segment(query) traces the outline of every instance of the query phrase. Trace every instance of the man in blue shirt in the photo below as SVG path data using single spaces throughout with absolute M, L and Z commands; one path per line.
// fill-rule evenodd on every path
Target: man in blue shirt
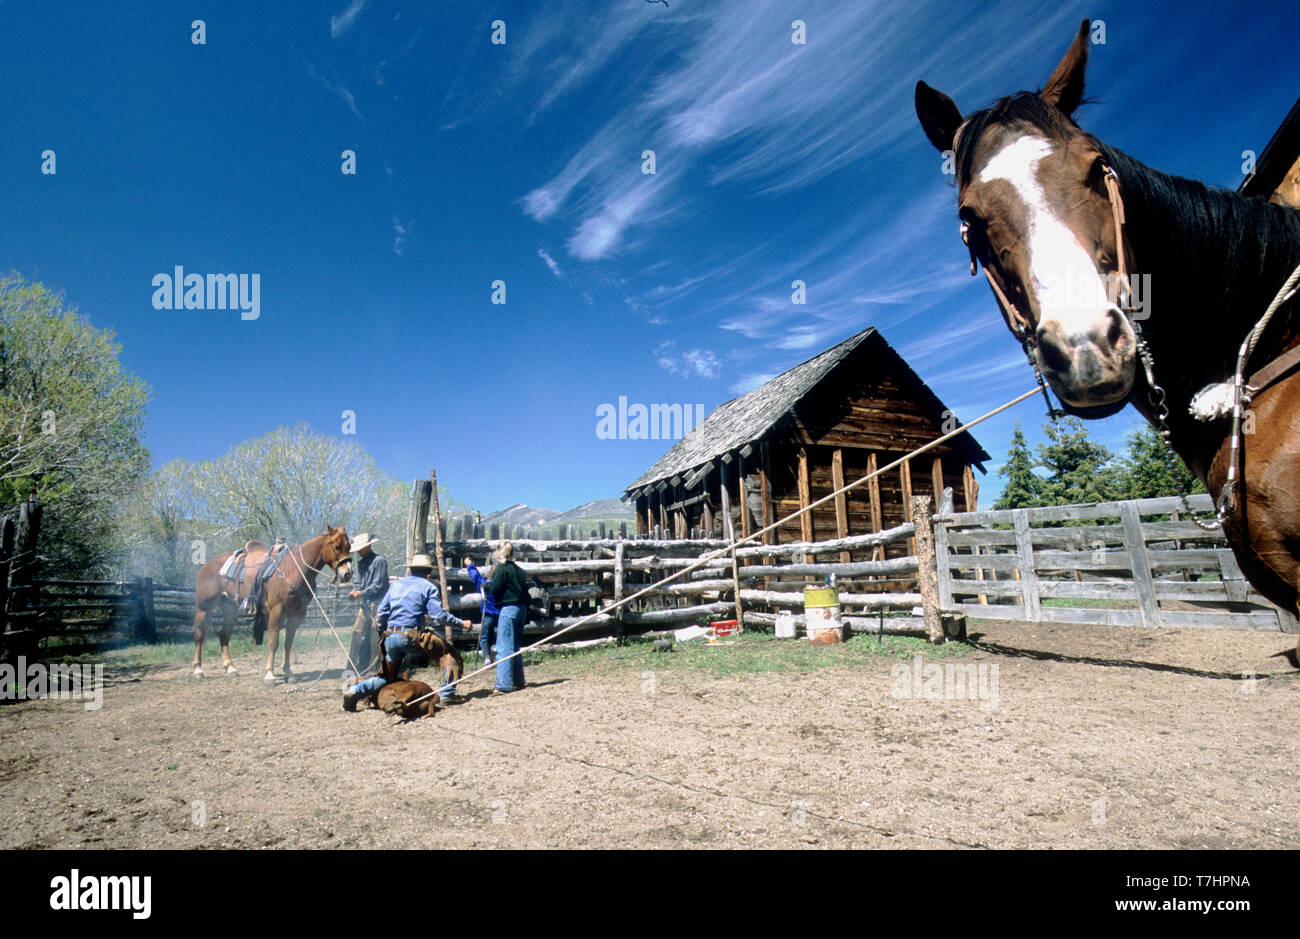
M 375 615 L 376 624 L 382 631 L 385 660 L 385 672 L 350 686 L 343 694 L 343 710 L 354 711 L 358 700 L 377 691 L 398 675 L 403 658 L 415 647 L 405 632 L 420 629 L 426 625 L 458 625 L 467 630 L 472 626 L 470 621 L 457 618 L 442 607 L 437 587 L 428 580 L 434 564 L 426 554 L 416 554 L 408 567 L 408 575 L 392 584 L 380 602 Z M 442 689 L 441 701 L 446 702 L 455 694 L 455 684 Z
M 483 666 L 492 664 L 494 660 L 492 653 L 496 637 L 496 630 L 500 608 L 495 598 L 486 589 L 487 580 L 474 564 L 471 558 L 467 556 L 463 562 L 467 569 L 467 574 L 482 597 L 482 620 L 479 639 L 479 649 L 483 659 Z

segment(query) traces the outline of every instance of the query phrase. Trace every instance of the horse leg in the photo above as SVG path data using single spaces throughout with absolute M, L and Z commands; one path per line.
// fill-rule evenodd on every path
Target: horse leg
M 219 636 L 223 661 L 227 675 L 236 675 L 237 671 L 233 663 L 229 648 L 230 637 L 237 622 L 237 611 L 234 601 L 224 597 L 221 604 L 223 623 Z
M 201 664 L 202 651 L 206 635 L 207 620 L 210 614 L 209 610 L 197 607 L 194 625 L 195 651 L 193 665 L 193 676 L 200 678 L 204 676 Z
M 297 615 L 290 615 L 285 618 L 285 639 L 283 659 L 283 669 L 286 682 L 290 682 L 293 680 L 291 664 L 291 649 L 297 629 L 305 615 L 301 613 Z
M 279 643 L 279 632 L 282 613 L 280 604 L 275 605 L 269 608 L 267 628 L 269 636 L 266 669 L 263 680 L 272 683 L 275 679 L 273 668 L 274 659 Z

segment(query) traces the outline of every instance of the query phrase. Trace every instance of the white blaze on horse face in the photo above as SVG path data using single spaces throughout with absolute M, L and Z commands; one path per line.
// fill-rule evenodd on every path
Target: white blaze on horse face
M 1105 281 L 1091 257 L 1068 226 L 1063 223 L 1050 206 L 1037 176 L 1039 162 L 1053 151 L 1051 144 L 1041 136 L 1025 135 L 1007 145 L 988 161 L 978 176 L 980 181 L 1003 180 L 1014 188 L 1026 205 L 1027 227 L 1025 242 L 1029 258 L 1030 280 L 1025 289 L 1034 293 L 1040 313 L 1040 327 L 1055 322 L 1070 340 L 1093 341 L 1096 329 L 1101 326 L 1103 336 L 1107 315 L 1113 305 L 1108 295 Z

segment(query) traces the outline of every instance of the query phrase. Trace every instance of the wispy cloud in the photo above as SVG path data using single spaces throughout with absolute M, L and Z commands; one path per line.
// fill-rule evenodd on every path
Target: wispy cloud
M 405 222 L 394 216 L 392 225 L 394 234 L 393 249 L 394 253 L 401 258 L 404 254 L 405 246 L 412 222 Z
M 364 120 L 357 106 L 355 97 L 342 82 L 335 83 L 324 76 L 308 61 L 308 72 L 311 78 L 319 83 L 336 95 L 349 109 L 357 117 Z
M 348 32 L 367 5 L 368 0 L 353 0 L 350 4 L 341 12 L 330 17 L 330 31 L 333 38 L 337 39 Z
M 714 378 L 720 373 L 722 362 L 713 351 L 696 348 L 677 353 L 675 341 L 665 341 L 656 348 L 656 360 L 660 367 L 673 374 L 689 377 Z
M 558 278 L 563 279 L 564 273 L 560 266 L 544 248 L 538 248 L 538 255 L 544 262 L 553 275 Z
M 741 376 L 727 389 L 734 394 L 744 394 L 757 388 L 774 378 L 777 373 L 752 373 Z

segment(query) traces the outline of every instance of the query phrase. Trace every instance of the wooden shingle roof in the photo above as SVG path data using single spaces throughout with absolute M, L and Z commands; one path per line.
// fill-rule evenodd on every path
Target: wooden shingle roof
M 776 427 L 796 406 L 841 365 L 852 359 L 894 366 L 905 385 L 909 385 L 923 409 L 939 420 L 947 408 L 873 326 L 869 327 L 779 375 L 752 391 L 723 403 L 652 466 L 625 489 L 623 498 L 628 499 L 637 490 L 692 471 L 720 456 L 737 450 L 762 438 Z M 967 433 L 953 440 L 955 446 L 966 451 L 968 461 L 977 464 L 990 460 L 990 455 Z

